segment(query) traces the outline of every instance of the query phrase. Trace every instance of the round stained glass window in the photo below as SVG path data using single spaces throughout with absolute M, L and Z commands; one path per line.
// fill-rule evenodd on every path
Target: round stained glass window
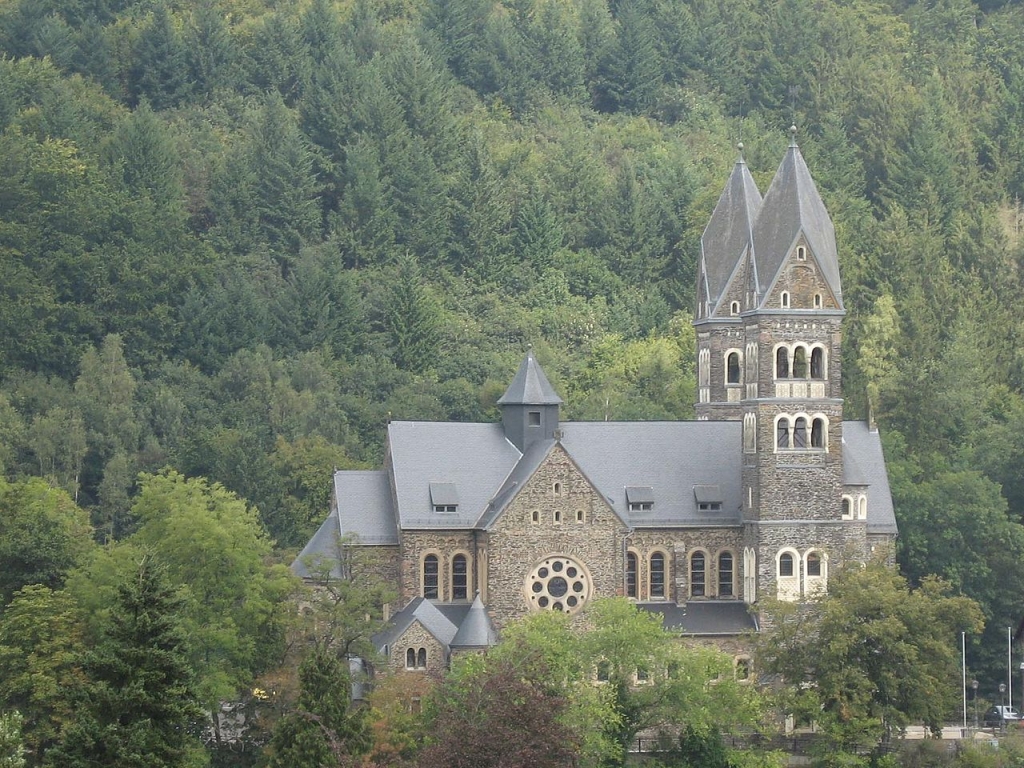
M 524 587 L 527 599 L 532 608 L 563 611 L 571 613 L 581 608 L 591 596 L 592 588 L 589 576 L 585 568 L 571 557 L 559 555 L 543 559 L 527 576 Z

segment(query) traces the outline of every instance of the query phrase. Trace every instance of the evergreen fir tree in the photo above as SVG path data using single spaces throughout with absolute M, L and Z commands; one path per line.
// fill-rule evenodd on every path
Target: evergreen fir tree
M 187 95 L 190 88 L 185 46 L 167 6 L 162 3 L 156 7 L 151 22 L 144 28 L 134 53 L 134 59 L 130 74 L 132 96 L 136 104 L 143 99 L 148 100 L 157 111 L 177 105 Z
M 351 707 L 351 682 L 347 666 L 347 659 L 339 658 L 333 650 L 323 646 L 316 646 L 303 661 L 299 671 L 301 688 L 296 709 L 279 722 L 269 748 L 270 757 L 267 763 L 269 768 L 317 768 L 339 764 L 341 756 L 363 754 L 369 747 L 369 735 L 364 709 Z
M 76 718 L 65 731 L 62 743 L 47 755 L 46 764 L 55 768 L 172 768 L 186 765 L 194 741 L 188 730 L 202 713 L 193 688 L 193 673 L 187 662 L 186 638 L 181 624 L 182 598 L 169 587 L 161 567 L 147 556 L 118 586 L 117 598 L 105 632 L 97 647 L 86 656 L 84 666 L 89 679 Z

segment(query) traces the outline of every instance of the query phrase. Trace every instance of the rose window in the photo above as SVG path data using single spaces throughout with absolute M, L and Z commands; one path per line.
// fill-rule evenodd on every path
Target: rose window
M 527 598 L 532 608 L 569 612 L 574 612 L 584 605 L 592 593 L 591 581 L 584 567 L 572 558 L 560 555 L 545 559 L 527 576 L 525 587 Z

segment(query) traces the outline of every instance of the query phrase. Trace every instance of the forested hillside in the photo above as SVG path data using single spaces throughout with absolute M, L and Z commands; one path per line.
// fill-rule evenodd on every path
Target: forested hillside
M 0 0 L 0 469 L 0 562 L 24 562 L 0 583 L 4 603 L 26 583 L 58 588 L 105 580 L 100 554 L 84 565 L 79 532 L 89 516 L 98 542 L 166 543 L 154 510 L 175 494 L 213 510 L 229 509 L 235 493 L 259 512 L 243 521 L 250 563 L 289 559 L 327 510 L 330 471 L 379 464 L 387 419 L 488 420 L 526 345 L 532 344 L 573 419 L 690 419 L 694 400 L 692 308 L 699 236 L 735 160 L 738 142 L 763 192 L 783 154 L 791 124 L 836 224 L 847 310 L 844 374 L 847 417 L 866 418 L 869 402 L 884 434 L 901 531 L 899 560 L 912 582 L 936 572 L 983 605 L 985 636 L 969 638 L 972 671 L 990 688 L 1005 673 L 1006 629 L 1024 617 L 1024 312 L 1022 289 L 1024 162 L 1024 5 L 994 0 L 308 0 Z M 268 617 L 252 606 L 231 631 L 256 627 L 205 691 L 211 701 L 268 664 L 258 637 Z M 16 529 L 17 511 L 35 505 L 60 522 L 63 548 Z M 271 604 L 280 572 L 265 568 L 254 590 Z

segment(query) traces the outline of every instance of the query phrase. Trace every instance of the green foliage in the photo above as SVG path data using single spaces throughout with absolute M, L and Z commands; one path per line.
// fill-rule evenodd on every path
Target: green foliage
M 876 563 L 847 569 L 829 579 L 829 593 L 810 606 L 781 602 L 769 611 L 767 631 L 758 637 L 758 668 L 784 679 L 783 706 L 803 721 L 816 721 L 824 739 L 820 759 L 827 765 L 841 765 L 846 759 L 855 761 L 881 743 L 899 735 L 910 722 L 922 722 L 937 732 L 961 697 L 958 681 L 960 632 L 977 633 L 984 623 L 978 604 L 966 597 L 952 595 L 948 585 L 932 578 L 925 581 L 912 591 L 905 580 L 885 564 Z
M 324 765 L 339 764 L 344 756 L 362 754 L 369 746 L 366 718 L 366 710 L 353 704 L 351 700 L 351 682 L 347 658 L 338 655 L 335 650 L 324 646 L 314 646 L 299 667 L 300 692 L 294 710 L 278 723 L 269 746 L 265 764 L 270 768 L 318 768 Z
M 16 711 L 2 713 L 0 717 L 0 768 L 21 768 L 25 765 L 24 750 L 21 739 L 21 732 L 22 716 Z
M 16 591 L 28 585 L 41 585 L 58 589 L 63 583 L 67 573 L 85 557 L 91 545 L 91 531 L 87 515 L 62 491 L 53 488 L 37 477 L 11 483 L 0 478 L 0 557 L 5 565 L 0 572 L 0 608 L 8 603 Z
M 46 765 L 73 768 L 99 765 L 171 768 L 192 764 L 190 753 L 196 748 L 189 727 L 201 714 L 188 659 L 186 634 L 181 625 L 183 602 L 152 558 L 145 557 L 118 583 L 116 600 L 99 644 L 83 660 L 87 677 L 86 692 L 75 713 L 74 719 L 63 732 L 61 744 L 47 754 Z
M 68 593 L 55 591 L 43 585 L 30 585 L 17 592 L 0 617 L 0 698 L 6 707 L 16 707 L 23 717 L 21 731 L 24 743 L 32 757 L 32 765 L 40 765 L 47 750 L 56 743 L 63 727 L 75 718 L 75 699 L 85 681 L 81 660 L 84 649 L 84 627 L 78 607 Z

